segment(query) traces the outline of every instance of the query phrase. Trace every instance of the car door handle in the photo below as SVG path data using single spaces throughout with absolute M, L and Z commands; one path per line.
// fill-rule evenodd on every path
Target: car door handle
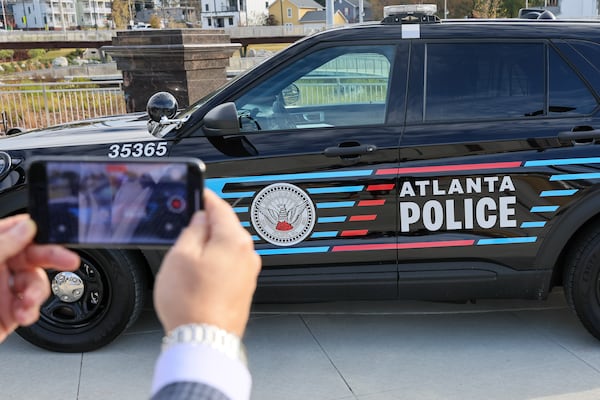
M 327 157 L 341 157 L 358 156 L 375 152 L 378 148 L 374 145 L 370 144 L 363 145 L 359 145 L 344 147 L 341 146 L 329 147 L 325 149 L 323 154 Z
M 572 142 L 581 143 L 586 141 L 590 142 L 594 139 L 600 139 L 600 129 L 594 129 L 588 128 L 588 130 L 578 130 L 585 127 L 579 127 L 574 131 L 569 131 L 559 132 L 558 135 L 559 140 L 571 141 Z

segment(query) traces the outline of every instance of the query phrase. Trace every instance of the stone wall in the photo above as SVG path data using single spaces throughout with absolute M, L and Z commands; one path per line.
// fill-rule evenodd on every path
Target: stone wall
M 232 44 L 228 35 L 221 30 L 183 29 L 169 29 L 167 30 L 143 30 L 119 31 L 113 39 L 111 46 L 105 46 L 101 49 L 109 54 L 117 64 L 117 68 L 123 73 L 123 87 L 126 99 L 128 112 L 143 111 L 150 96 L 159 91 L 168 91 L 176 97 L 180 107 L 186 107 L 223 85 L 227 80 L 226 70 L 231 56 L 241 45 Z

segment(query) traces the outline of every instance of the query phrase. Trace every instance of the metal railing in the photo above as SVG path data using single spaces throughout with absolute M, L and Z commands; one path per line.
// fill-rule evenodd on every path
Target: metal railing
M 5 133 L 10 128 L 34 129 L 78 120 L 125 113 L 125 102 L 120 80 L 93 82 L 30 83 L 16 84 L 0 84 L 0 108 L 3 124 L 2 129 Z

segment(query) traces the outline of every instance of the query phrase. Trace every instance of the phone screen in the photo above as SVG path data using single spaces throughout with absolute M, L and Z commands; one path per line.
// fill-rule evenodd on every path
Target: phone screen
M 189 221 L 194 211 L 201 207 L 201 176 L 197 163 L 183 162 L 171 162 L 59 161 L 55 160 L 32 164 L 30 171 L 30 185 L 33 191 L 30 200 L 34 202 L 34 207 L 30 207 L 30 212 L 38 224 L 38 238 L 44 243 L 116 245 L 171 245 Z M 41 199 L 45 199 L 45 204 L 39 204 Z

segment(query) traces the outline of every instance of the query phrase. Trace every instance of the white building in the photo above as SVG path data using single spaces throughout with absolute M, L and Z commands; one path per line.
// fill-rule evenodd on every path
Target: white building
M 110 16 L 112 2 L 107 0 L 14 0 L 8 3 L 12 8 L 17 29 L 73 29 L 77 27 L 106 27 L 109 23 L 108 17 Z
M 560 19 L 583 18 L 597 18 L 599 15 L 599 4 L 598 0 L 545 0 L 545 8 L 554 13 L 556 17 Z
M 202 10 L 201 15 L 202 29 L 219 29 L 242 26 L 246 25 L 247 21 L 246 17 L 245 0 L 202 0 L 201 2 Z
M 112 2 L 108 0 L 79 0 L 76 4 L 77 17 L 78 25 L 84 27 L 105 27 L 109 25 L 109 21 L 107 17 L 111 15 L 111 10 Z
M 560 11 L 558 17 L 561 18 L 581 18 L 596 17 L 599 15 L 598 10 L 598 0 L 563 0 L 559 1 L 559 5 Z

